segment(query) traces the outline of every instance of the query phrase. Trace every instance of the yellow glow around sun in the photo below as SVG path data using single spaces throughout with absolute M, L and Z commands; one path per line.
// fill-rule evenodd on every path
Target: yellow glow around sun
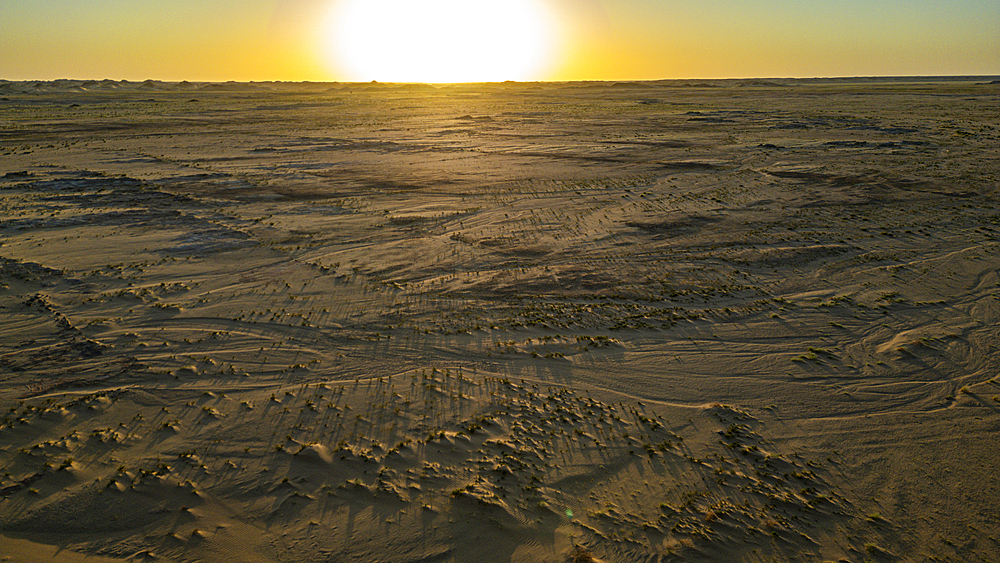
M 540 0 L 340 0 L 333 9 L 328 27 L 330 59 L 339 76 L 354 81 L 411 82 L 474 82 L 541 79 L 554 62 L 558 31 L 553 17 Z

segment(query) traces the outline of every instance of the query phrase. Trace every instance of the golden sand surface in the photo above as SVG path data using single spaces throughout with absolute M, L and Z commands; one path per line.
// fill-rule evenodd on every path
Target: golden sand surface
M 980 80 L 856 80 L 418 85 L 188 83 L 75 81 L 0 84 L 0 561 L 630 562 L 635 561 L 996 561 L 1000 555 L 1000 339 L 1000 87 Z

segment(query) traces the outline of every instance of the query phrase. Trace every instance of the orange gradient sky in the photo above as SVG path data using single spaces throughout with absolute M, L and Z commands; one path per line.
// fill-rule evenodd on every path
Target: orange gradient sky
M 345 81 L 624 80 L 628 79 L 924 75 L 1000 75 L 1000 3 L 992 0 L 759 0 L 753 1 L 621 0 L 366 0 L 170 0 L 4 0 L 0 2 L 0 78 L 12 80 L 90 78 L 220 81 L 280 80 Z

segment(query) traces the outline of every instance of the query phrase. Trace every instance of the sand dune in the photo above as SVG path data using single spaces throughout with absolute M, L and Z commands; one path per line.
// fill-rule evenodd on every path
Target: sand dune
M 1000 554 L 995 452 L 1000 451 L 1000 385 L 996 348 L 1000 305 L 996 91 L 979 79 L 775 80 L 453 85 L 1 81 L 0 215 L 0 558 L 11 561 L 927 561 L 990 561 Z

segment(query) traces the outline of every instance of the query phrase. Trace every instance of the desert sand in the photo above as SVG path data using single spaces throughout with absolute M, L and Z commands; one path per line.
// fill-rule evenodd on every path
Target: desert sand
M 1000 90 L 992 78 L 706 81 L 452 85 L 0 81 L 0 561 L 632 562 L 637 561 L 996 561 L 1000 556 L 1000 338 Z

